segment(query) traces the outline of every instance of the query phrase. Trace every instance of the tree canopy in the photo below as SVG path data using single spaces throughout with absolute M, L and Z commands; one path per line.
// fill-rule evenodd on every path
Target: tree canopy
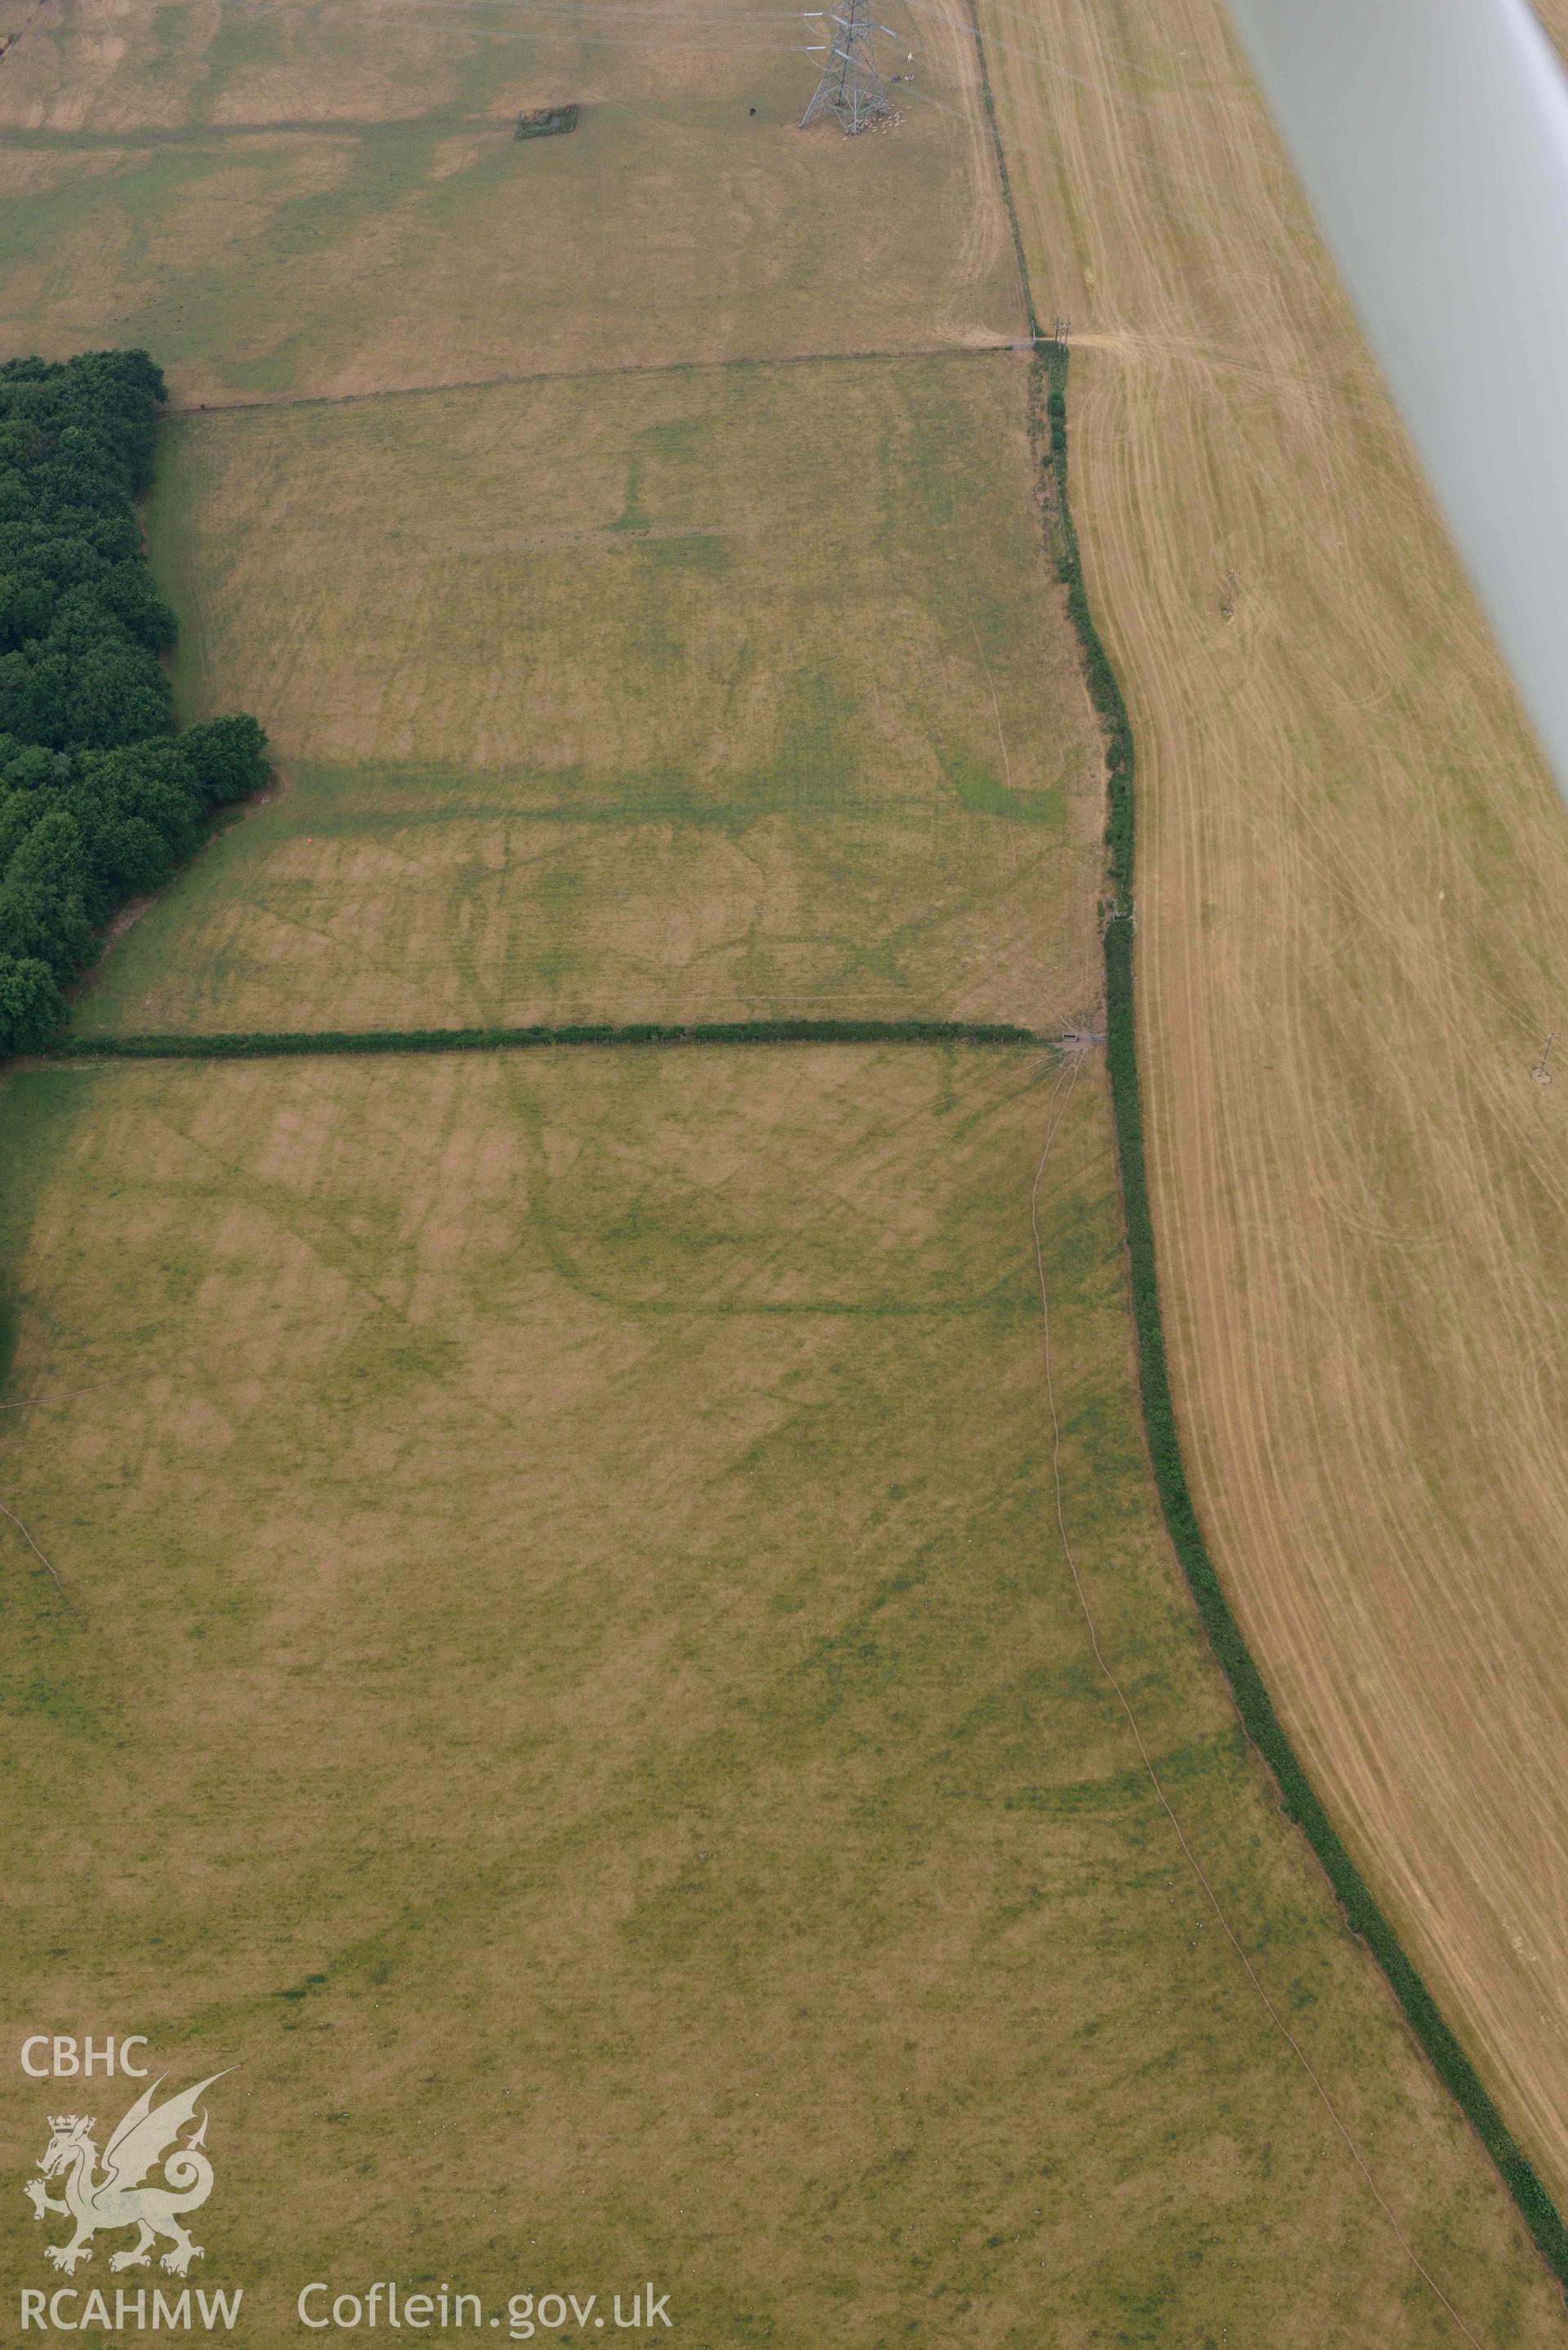
M 161 658 L 175 641 L 175 616 L 155 589 L 134 507 L 151 484 L 157 404 L 168 396 L 160 369 L 143 351 L 99 351 L 62 363 L 27 358 L 0 364 L 0 1053 L 42 1048 L 64 1021 L 63 986 L 94 957 L 96 932 L 123 899 L 159 889 L 194 848 L 210 811 L 249 796 L 266 780 L 265 737 L 254 718 L 234 714 L 177 732 L 171 682 Z

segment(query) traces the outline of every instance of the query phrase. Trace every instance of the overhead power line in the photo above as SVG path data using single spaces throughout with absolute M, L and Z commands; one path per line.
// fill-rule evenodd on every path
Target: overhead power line
M 876 61 L 872 38 L 874 31 L 888 32 L 888 28 L 874 24 L 868 14 L 870 0 L 843 0 L 836 10 L 807 13 L 819 17 L 828 36 L 826 62 L 815 92 L 802 119 L 803 129 L 825 116 L 835 118 L 846 136 L 855 135 L 879 120 L 890 120 L 895 112 L 887 96 Z

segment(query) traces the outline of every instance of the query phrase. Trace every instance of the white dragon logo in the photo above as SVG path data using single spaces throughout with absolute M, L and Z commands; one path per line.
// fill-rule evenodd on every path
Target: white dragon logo
M 205 2202 L 214 2182 L 211 2162 L 203 2150 L 207 2116 L 183 2146 L 177 2145 L 178 2132 L 194 2116 L 199 2100 L 221 2073 L 152 2107 L 162 2077 L 143 2092 L 116 2126 L 103 2152 L 104 2172 L 99 2177 L 94 2117 L 72 2114 L 50 2117 L 51 2138 L 38 2164 L 40 2177 L 27 2180 L 24 2189 L 39 2220 L 49 2211 L 71 2218 L 76 2225 L 71 2241 L 46 2246 L 46 2258 L 67 2274 L 92 2257 L 90 2240 L 96 2231 L 134 2226 L 140 2230 L 136 2244 L 109 2257 L 111 2272 L 148 2264 L 157 2238 L 168 2237 L 172 2248 L 161 2258 L 163 2270 L 182 2276 L 192 2260 L 203 2257 L 202 2248 L 193 2243 L 180 2217 Z M 45 2191 L 45 2181 L 65 2173 L 64 2200 L 50 2198 Z M 141 2183 L 161 2161 L 164 2185 Z

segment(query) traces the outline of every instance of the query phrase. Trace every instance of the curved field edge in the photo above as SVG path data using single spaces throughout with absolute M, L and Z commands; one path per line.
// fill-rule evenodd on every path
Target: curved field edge
M 1048 438 L 1042 451 L 1060 547 L 1058 564 L 1092 698 L 1106 734 L 1106 902 L 1103 923 L 1108 1066 L 1136 1334 L 1139 1396 L 1156 1485 L 1166 1525 L 1199 1615 L 1249 1736 L 1273 1774 L 1286 1814 L 1299 1826 L 1326 1874 L 1349 1925 L 1375 1957 L 1421 2047 L 1483 2144 L 1550 2269 L 1568 2286 L 1568 2227 L 1535 2169 L 1519 2145 L 1334 1826 L 1283 1728 L 1208 1554 L 1188 1480 L 1176 1423 L 1158 1293 L 1152 1214 L 1148 1194 L 1137 1044 L 1134 897 L 1136 834 L 1135 749 L 1126 702 L 1089 608 L 1068 498 L 1065 347 L 1044 344 L 1038 374 L 1048 388 Z M 1010 206 L 1000 131 L 987 90 L 987 103 Z

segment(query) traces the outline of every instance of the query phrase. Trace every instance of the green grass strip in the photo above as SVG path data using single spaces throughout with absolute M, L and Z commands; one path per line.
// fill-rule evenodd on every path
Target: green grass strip
M 599 1024 L 353 1032 L 247 1032 L 211 1035 L 122 1035 L 67 1038 L 43 1058 L 225 1059 L 416 1053 L 463 1053 L 570 1047 L 798 1045 L 942 1045 L 1048 1048 L 1061 1040 L 1013 1024 L 930 1021 L 847 1020 L 796 1018 L 726 1023 Z
M 1307 1837 L 1348 1920 L 1376 1958 L 1424 2050 L 1490 2154 L 1549 2267 L 1568 2284 L 1568 2230 L 1539 2176 L 1517 2143 L 1328 1817 L 1280 1721 L 1209 1556 L 1184 1466 L 1173 1406 L 1157 1280 L 1156 1249 L 1148 1194 L 1137 1046 L 1133 904 L 1135 843 L 1134 743 L 1125 701 L 1089 610 L 1068 500 L 1064 349 L 1052 346 L 1036 360 L 1033 412 L 1037 452 L 1048 473 L 1056 532 L 1058 568 L 1107 745 L 1106 905 L 1104 928 L 1108 1063 L 1129 1259 L 1141 1400 L 1153 1469 L 1167 1528 L 1248 1733 L 1274 1775 L 1285 1810 Z M 1039 390 L 1047 392 L 1042 432 Z

